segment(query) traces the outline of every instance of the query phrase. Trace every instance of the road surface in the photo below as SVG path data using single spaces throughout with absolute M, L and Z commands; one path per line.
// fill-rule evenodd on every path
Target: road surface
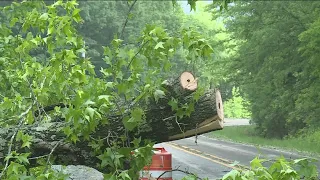
M 197 154 L 171 144 L 167 143 L 161 143 L 163 144 L 158 144 L 157 147 L 164 147 L 168 152 L 172 153 L 172 169 L 178 169 L 186 171 L 197 174 L 199 178 L 208 178 L 213 180 L 218 179 L 223 177 L 223 175 L 232 170 L 231 168 L 218 163 L 213 159 L 200 155 Z M 182 172 L 177 171 L 173 171 L 173 179 L 176 180 L 181 180 L 182 178 L 186 176 L 186 174 Z
M 246 125 L 250 125 L 249 122 L 251 120 L 247 119 L 235 119 L 225 118 L 224 121 L 224 126 L 237 126 Z
M 178 144 L 182 144 L 186 145 L 190 147 L 195 145 L 194 141 L 194 137 L 192 138 L 187 138 L 187 145 L 184 140 L 174 141 L 171 143 L 165 143 L 157 144 L 156 147 L 164 147 L 168 152 L 172 153 L 172 163 L 173 169 L 177 168 L 181 170 L 186 170 L 193 173 L 197 173 L 200 178 L 218 179 L 224 177 L 222 176 L 234 168 L 227 163 L 223 163 L 215 158 L 209 157 L 211 156 L 206 156 L 197 151 L 193 151 L 184 147 L 179 147 Z M 224 121 L 225 126 L 250 125 L 248 119 L 233 119 L 225 118 L 225 123 Z M 174 179 L 182 179 L 186 174 L 182 172 L 176 171 L 172 173 Z M 214 155 L 214 153 L 211 154 Z
M 208 178 L 211 180 L 219 179 L 233 168 L 242 168 L 240 167 L 230 165 L 236 162 L 240 164 L 245 166 L 249 166 L 251 160 L 255 158 L 259 153 L 261 158 L 274 159 L 282 155 L 286 158 L 299 159 L 297 158 L 308 157 L 293 153 L 276 150 L 277 149 L 259 148 L 253 146 L 213 139 L 203 136 L 199 136 L 197 145 L 195 142 L 195 138 L 193 137 L 180 140 L 174 141 L 167 143 L 162 143 L 157 145 L 165 148 L 168 152 L 172 153 L 173 169 L 178 167 L 182 170 L 188 169 L 188 171 L 193 173 L 197 173 L 200 178 Z M 173 178 L 181 180 L 185 175 L 184 173 L 180 172 L 173 172 Z M 320 163 L 317 162 L 318 170 L 320 170 Z M 269 166 L 269 163 L 265 164 Z
M 172 153 L 172 163 L 173 169 L 177 168 L 181 170 L 186 170 L 190 172 L 195 173 L 201 178 L 208 178 L 211 180 L 221 179 L 225 174 L 233 169 L 237 169 L 250 166 L 250 161 L 260 154 L 260 158 L 270 159 L 274 159 L 282 155 L 288 159 L 297 159 L 305 157 L 314 158 L 297 154 L 298 153 L 282 151 L 274 149 L 257 147 L 251 145 L 247 145 L 209 138 L 204 135 L 198 136 L 197 144 L 195 144 L 195 137 L 192 137 L 166 143 L 157 144 L 156 147 L 164 147 L 168 152 Z M 229 119 L 225 118 L 225 126 L 229 126 L 250 125 L 248 119 Z M 173 179 L 180 180 L 187 175 L 182 172 L 174 171 L 173 174 Z M 320 173 L 320 162 L 316 164 Z M 233 162 L 241 166 L 232 166 Z M 270 165 L 270 163 L 266 163 L 265 165 Z

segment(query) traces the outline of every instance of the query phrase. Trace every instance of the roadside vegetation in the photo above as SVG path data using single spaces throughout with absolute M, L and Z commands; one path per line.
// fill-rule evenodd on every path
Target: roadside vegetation
M 320 146 L 316 144 L 320 141 L 320 131 L 318 131 L 307 133 L 298 137 L 287 137 L 283 139 L 269 138 L 263 138 L 256 132 L 254 124 L 249 126 L 239 126 L 225 127 L 223 130 L 210 133 L 208 136 L 209 137 L 226 140 L 254 145 L 270 147 L 274 148 L 287 150 L 291 150 L 319 155 L 320 155 Z
M 228 118 L 245 118 L 247 119 L 251 117 L 251 113 L 248 109 L 248 106 L 251 104 L 243 98 L 240 94 L 239 92 L 239 88 L 233 87 L 232 90 L 232 98 L 231 98 L 224 102 L 224 109 L 225 117 Z

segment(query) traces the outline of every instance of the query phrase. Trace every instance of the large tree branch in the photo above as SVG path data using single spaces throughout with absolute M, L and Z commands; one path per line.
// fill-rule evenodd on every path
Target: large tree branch
M 209 90 L 204 93 L 194 105 L 194 110 L 191 114 L 180 119 L 176 119 L 175 112 L 168 103 L 173 96 L 183 104 L 193 101 L 195 89 L 191 90 L 180 87 L 182 83 L 176 83 L 178 80 L 173 80 L 164 85 L 165 89 L 168 90 L 166 98 L 160 99 L 158 103 L 156 102 L 151 103 L 145 110 L 145 120 L 136 128 L 128 132 L 128 137 L 132 139 L 140 137 L 143 139 L 149 139 L 156 143 L 165 142 L 202 134 L 211 131 L 223 129 L 222 119 L 223 121 L 223 110 L 221 97 L 218 90 Z M 22 127 L 28 134 L 33 136 L 33 140 L 31 148 L 32 157 L 30 159 L 31 164 L 35 163 L 36 157 L 45 157 L 49 158 L 53 155 L 56 159 L 55 163 L 62 164 L 85 165 L 93 167 L 101 161 L 94 155 L 89 141 L 83 139 L 75 144 L 64 141 L 64 143 L 59 143 L 67 137 L 63 132 L 63 128 L 71 125 L 64 121 L 42 124 L 41 126 L 29 125 Z M 113 142 L 122 143 L 121 135 L 125 135 L 125 128 L 122 120 L 124 115 L 120 114 L 103 115 L 108 120 L 108 124 L 99 124 L 95 130 L 90 135 L 91 139 L 98 140 L 103 144 L 101 148 L 111 147 Z M 0 143 L 7 144 L 6 136 L 14 134 L 13 128 L 8 129 L 0 129 Z M 5 146 L 0 146 L 0 152 L 6 151 L 7 147 Z M 187 87 L 193 87 L 187 85 L 183 84 Z

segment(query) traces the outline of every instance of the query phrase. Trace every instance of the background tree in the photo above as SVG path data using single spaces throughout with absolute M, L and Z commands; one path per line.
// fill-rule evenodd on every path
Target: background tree
M 224 18 L 227 30 L 232 33 L 232 38 L 237 41 L 235 49 L 237 53 L 227 60 L 232 64 L 227 70 L 232 76 L 232 80 L 240 88 L 242 93 L 251 103 L 252 118 L 261 134 L 268 137 L 282 137 L 296 133 L 305 128 L 319 128 L 318 124 L 313 121 L 317 109 L 314 105 L 318 96 L 315 93 L 319 76 L 315 75 L 317 67 L 313 60 L 317 55 L 316 49 L 312 49 L 317 42 L 315 27 L 318 20 L 317 14 L 319 10 L 319 2 L 277 2 L 235 1 L 233 5 L 228 8 L 228 10 L 214 15 Z M 311 41 L 310 37 L 316 38 Z
M 178 3 L 175 7 L 172 6 L 172 2 L 168 1 L 164 2 L 156 1 L 132 1 L 131 3 L 124 1 L 100 1 L 96 2 L 84 1 L 80 1 L 81 16 L 83 17 L 84 22 L 77 27 L 79 32 L 84 38 L 89 49 L 88 51 L 88 55 L 95 66 L 96 72 L 100 75 L 100 67 L 106 67 L 104 62 L 102 60 L 103 54 L 103 50 L 102 46 L 108 46 L 115 37 L 122 39 L 124 44 L 130 44 L 137 45 L 136 39 L 139 37 L 146 24 L 157 24 L 168 30 L 168 33 L 175 34 L 181 27 L 183 13 L 181 8 Z M 151 16 L 149 12 L 153 12 Z

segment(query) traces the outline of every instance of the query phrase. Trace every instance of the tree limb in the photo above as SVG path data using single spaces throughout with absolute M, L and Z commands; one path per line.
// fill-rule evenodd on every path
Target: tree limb
M 128 70 L 131 64 L 135 58 L 140 52 L 145 45 L 150 41 L 148 40 L 144 42 L 141 46 L 137 52 L 131 59 L 127 67 Z
M 20 121 L 17 128 L 16 129 L 10 139 L 8 150 L 7 157 L 10 156 L 12 149 L 14 139 L 17 133 L 20 129 L 25 119 L 25 117 L 29 112 L 35 104 L 36 102 L 34 101 L 32 105 L 25 111 L 19 116 Z M 9 162 L 10 158 L 6 160 L 6 163 L 4 168 L 0 175 L 0 179 L 3 176 L 9 165 Z
M 123 37 L 124 31 L 129 19 L 130 12 L 132 11 L 133 7 L 137 1 L 138 0 L 135 0 L 131 5 L 127 14 L 127 16 L 125 22 L 121 31 L 121 33 L 119 37 L 121 39 Z
M 195 176 L 193 177 L 199 180 L 201 180 L 203 179 L 197 176 L 193 173 L 190 172 L 186 170 L 182 170 L 178 168 L 180 167 L 177 168 L 172 170 L 166 171 L 159 175 L 155 180 L 159 180 L 162 176 L 168 172 L 178 172 L 176 171 L 181 172 L 182 172 L 188 175 Z

